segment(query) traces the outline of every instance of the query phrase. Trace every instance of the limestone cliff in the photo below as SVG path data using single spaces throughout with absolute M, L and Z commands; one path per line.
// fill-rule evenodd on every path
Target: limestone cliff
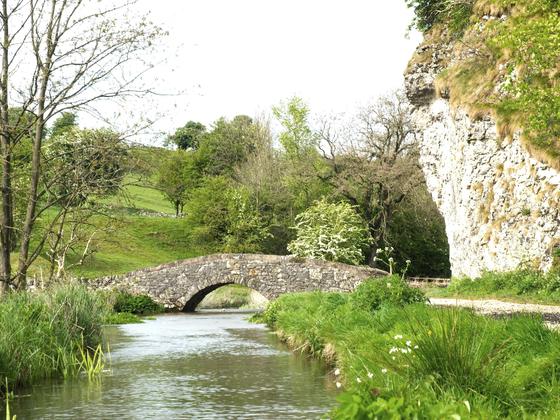
M 467 108 L 455 103 L 451 105 L 448 91 L 436 88 L 438 76 L 450 66 L 463 58 L 451 44 L 430 42 L 429 38 L 419 48 L 405 75 L 407 95 L 415 107 L 414 116 L 420 141 L 421 163 L 430 192 L 445 220 L 450 248 L 451 268 L 454 276 L 478 276 L 485 270 L 503 271 L 517 268 L 520 264 L 529 263 L 545 270 L 551 267 L 560 247 L 560 172 L 533 157 L 521 140 L 521 132 L 517 130 L 505 140 L 500 134 L 495 120 L 491 113 L 469 113 Z

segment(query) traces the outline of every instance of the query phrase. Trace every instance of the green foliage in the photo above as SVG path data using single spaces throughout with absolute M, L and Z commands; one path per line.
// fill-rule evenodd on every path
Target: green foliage
M 436 308 L 420 303 L 401 306 L 386 302 L 373 311 L 366 304 L 364 308 L 355 303 L 363 292 L 358 290 L 350 295 L 318 292 L 284 295 L 270 303 L 263 316 L 264 320 L 295 348 L 332 360 L 332 348 L 336 353 L 336 381 L 342 382 L 346 389 L 330 417 L 335 419 L 414 418 L 422 419 L 443 418 L 553 418 L 560 405 L 560 377 L 553 365 L 559 361 L 560 334 L 545 327 L 540 317 L 518 316 L 501 320 L 483 317 L 466 310 Z M 372 283 L 366 284 L 365 289 L 373 288 Z
M 53 198 L 73 206 L 81 204 L 91 196 L 104 196 L 116 193 L 119 189 L 125 175 L 123 164 L 126 159 L 127 153 L 126 147 L 118 134 L 107 129 L 87 130 L 73 129 L 65 132 L 52 139 L 45 147 L 45 158 L 49 165 L 45 168 L 46 176 L 52 184 L 48 190 Z
M 196 181 L 192 171 L 193 161 L 192 154 L 180 150 L 175 153 L 160 166 L 158 173 L 157 186 L 162 192 L 167 199 L 174 207 L 176 216 L 181 215 L 190 190 L 194 188 Z
M 106 317 L 104 321 L 105 324 L 110 325 L 132 324 L 137 323 L 142 323 L 143 321 L 139 316 L 131 313 L 125 312 L 110 312 Z
M 460 35 L 464 30 L 469 22 L 470 17 L 473 11 L 474 0 L 406 0 L 407 6 L 413 9 L 415 14 L 413 25 L 421 31 L 427 31 L 433 27 L 436 23 L 444 23 L 448 25 L 453 33 Z
M 198 122 L 190 121 L 182 127 L 177 129 L 174 134 L 170 135 L 167 140 L 168 143 L 171 143 L 176 145 L 178 149 L 182 150 L 195 149 L 197 148 L 201 139 L 206 132 L 206 127 L 202 124 Z
M 361 283 L 351 297 L 353 303 L 360 309 L 372 311 L 378 310 L 383 305 L 389 305 L 402 306 L 413 303 L 425 302 L 426 298 L 423 292 L 419 289 L 410 287 L 407 282 L 397 275 L 386 277 L 368 279 Z
M 77 114 L 70 112 L 63 112 L 54 122 L 52 127 L 50 130 L 50 137 L 53 138 L 64 134 L 77 128 L 78 128 Z
M 363 222 L 352 206 L 343 202 L 335 204 L 329 203 L 324 199 L 317 202 L 307 210 L 296 217 L 296 239 L 288 244 L 288 250 L 296 256 L 313 258 L 330 261 L 336 261 L 351 264 L 360 264 L 364 258 L 362 250 L 370 243 L 371 239 L 368 231 Z
M 198 149 L 195 156 L 196 163 L 195 164 L 197 172 L 202 176 L 224 176 L 229 177 L 233 175 L 236 166 L 246 161 L 248 154 L 255 148 L 256 138 L 259 128 L 250 117 L 243 115 L 239 115 L 229 121 L 224 118 L 217 120 L 209 133 L 201 138 Z
M 229 208 L 228 193 L 232 188 L 232 181 L 225 177 L 218 176 L 203 179 L 199 187 L 192 191 L 192 193 L 185 207 L 186 221 L 192 228 L 192 236 L 195 243 L 201 244 L 205 243 L 215 247 L 219 245 L 228 233 L 228 212 Z
M 505 120 L 512 118 L 512 114 L 522 115 L 521 124 L 525 137 L 532 145 L 548 154 L 551 159 L 558 161 L 560 157 L 560 75 L 557 66 L 560 55 L 560 3 L 548 0 L 532 0 L 526 2 L 512 17 L 489 27 L 496 32 L 487 40 L 488 47 L 494 52 L 494 61 L 499 62 L 507 57 L 507 83 L 504 87 L 508 94 L 497 106 L 498 116 Z
M 108 310 L 106 303 L 100 296 L 89 291 L 83 286 L 72 284 L 57 287 L 42 293 L 16 293 L 6 296 L 0 303 L 0 376 L 6 377 L 12 386 L 17 386 L 31 383 L 40 379 L 63 376 L 66 372 L 75 370 L 72 365 L 80 349 L 96 348 L 101 341 L 101 328 Z
M 113 310 L 118 313 L 128 313 L 136 315 L 150 315 L 164 312 L 164 307 L 158 303 L 154 302 L 152 298 L 146 295 L 136 295 L 125 292 L 119 292 L 116 297 L 113 306 Z
M 254 208 L 251 202 L 248 190 L 241 187 L 230 191 L 228 195 L 228 220 L 227 233 L 224 239 L 224 251 L 229 252 L 256 253 L 261 251 L 265 240 L 271 236 L 270 227 L 266 224 L 258 210 Z
M 317 140 L 309 126 L 308 120 L 310 111 L 302 99 L 298 97 L 293 97 L 287 103 L 283 103 L 278 106 L 273 107 L 273 113 L 285 130 L 279 136 L 280 142 L 287 154 L 289 159 L 295 159 L 309 154 L 309 152 L 314 150 Z

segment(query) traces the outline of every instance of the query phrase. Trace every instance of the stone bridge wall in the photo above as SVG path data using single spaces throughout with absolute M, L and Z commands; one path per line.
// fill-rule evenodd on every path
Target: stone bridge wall
M 136 294 L 146 294 L 167 308 L 189 311 L 193 310 L 207 294 L 219 287 L 228 284 L 240 284 L 256 290 L 268 299 L 273 299 L 284 293 L 319 290 L 326 291 L 353 291 L 360 282 L 369 277 L 387 275 L 384 271 L 370 268 L 285 256 L 242 254 L 218 254 L 179 261 L 133 272 L 124 275 L 106 277 L 90 281 L 90 285 L 95 288 L 124 290 Z

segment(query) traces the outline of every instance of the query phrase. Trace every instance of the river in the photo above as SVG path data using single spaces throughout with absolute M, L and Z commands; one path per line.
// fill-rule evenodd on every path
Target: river
M 335 403 L 336 391 L 332 379 L 319 362 L 292 353 L 265 327 L 246 322 L 247 314 L 235 313 L 204 313 L 166 314 L 140 324 L 106 327 L 106 336 L 110 346 L 110 361 L 108 370 L 99 382 L 90 383 L 85 379 L 44 383 L 23 391 L 11 404 L 12 412 L 19 420 L 44 418 L 93 419 L 267 419 L 304 419 L 321 418 Z

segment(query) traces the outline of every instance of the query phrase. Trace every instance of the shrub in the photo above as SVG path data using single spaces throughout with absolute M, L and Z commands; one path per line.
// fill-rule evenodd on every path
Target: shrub
M 356 290 L 351 296 L 351 300 L 354 305 L 364 310 L 373 311 L 377 310 L 383 305 L 394 305 L 401 306 L 412 303 L 425 302 L 426 298 L 423 292 L 419 289 L 410 287 L 407 282 L 397 275 L 386 277 L 369 279 L 360 284 Z
M 139 315 L 149 315 L 164 312 L 164 307 L 161 305 L 155 302 L 148 295 L 135 295 L 125 292 L 119 292 L 116 297 L 113 308 L 115 312 L 121 312 Z
M 415 13 L 415 17 L 413 25 L 421 31 L 426 31 L 430 29 L 437 23 L 446 23 L 454 34 L 461 34 L 466 27 L 472 14 L 473 10 L 474 0 L 406 0 L 407 6 L 413 9 Z
M 335 204 L 323 200 L 319 201 L 302 213 L 297 216 L 295 225 L 296 239 L 288 244 L 288 250 L 294 255 L 306 258 L 312 258 L 330 261 L 336 261 L 351 264 L 359 264 L 363 262 L 364 258 L 362 250 L 371 243 L 371 237 L 363 221 L 350 204 L 342 202 Z

